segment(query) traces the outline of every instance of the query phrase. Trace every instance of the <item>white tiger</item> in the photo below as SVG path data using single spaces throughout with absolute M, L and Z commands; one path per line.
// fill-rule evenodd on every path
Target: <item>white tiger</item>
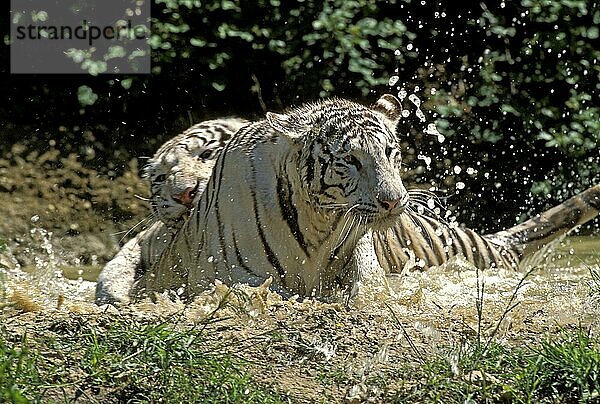
M 170 229 L 177 229 L 187 215 L 195 196 L 202 193 L 209 179 L 218 154 L 238 130 L 250 122 L 237 118 L 221 118 L 202 122 L 195 125 L 164 143 L 149 161 L 143 170 L 143 177 L 148 178 L 150 182 L 152 208 L 156 218 L 166 224 Z
M 95 301 L 99 305 L 109 303 L 127 303 L 134 282 L 157 261 L 188 213 L 195 197 L 203 192 L 210 176 L 218 153 L 224 146 L 235 132 L 249 122 L 236 118 L 225 118 L 200 122 L 163 144 L 143 169 L 143 177 L 150 180 L 152 210 L 156 221 L 147 229 L 138 234 L 124 245 L 111 261 L 106 264 L 98 278 Z
M 272 276 L 274 288 L 285 294 L 323 297 L 340 288 L 350 287 L 356 276 L 356 269 L 352 264 L 356 243 L 370 228 L 383 229 L 390 227 L 408 205 L 408 194 L 400 177 L 400 152 L 394 130 L 401 111 L 400 101 L 390 95 L 385 95 L 371 108 L 346 100 L 332 99 L 299 107 L 286 114 L 267 113 L 267 119 L 247 126 L 240 130 L 219 156 L 212 176 L 205 191 L 187 220 L 159 261 L 136 285 L 136 296 L 167 290 L 181 291 L 182 297 L 190 297 L 210 287 L 217 278 L 229 284 L 239 282 L 257 285 Z
M 423 268 L 444 263 L 455 255 L 461 255 L 469 262 L 482 269 L 492 266 L 502 266 L 516 268 L 543 249 L 551 241 L 563 235 L 576 226 L 598 215 L 600 200 L 600 186 L 596 186 L 527 222 L 496 234 L 482 236 L 469 229 L 451 226 L 440 220 L 409 210 L 401 215 L 393 227 L 383 232 L 376 232 L 373 238 L 379 263 L 389 272 L 401 272 L 405 265 L 412 259 Z M 179 150 L 175 141 L 170 141 L 160 148 L 161 159 L 152 159 L 160 164 L 160 170 L 154 169 L 152 192 L 152 200 L 169 200 L 168 195 L 178 195 L 184 187 L 179 187 L 159 172 L 170 172 L 180 162 L 185 163 L 186 159 L 177 156 L 181 154 L 200 155 L 204 146 L 200 144 L 200 152 L 194 149 L 196 143 L 190 142 L 189 147 Z M 180 209 L 168 209 L 169 205 L 155 204 L 157 214 L 173 222 L 178 222 L 189 209 L 189 205 L 175 205 Z M 205 181 L 208 177 L 200 170 L 195 170 L 193 160 L 186 170 L 180 170 L 180 182 L 186 184 L 191 188 L 195 187 L 198 176 Z M 148 258 L 143 259 L 149 267 L 158 258 L 165 247 L 165 243 L 154 244 L 154 248 L 142 245 L 142 249 Z M 220 133 L 221 137 L 220 147 L 216 147 L 212 152 L 214 156 L 237 129 L 223 126 Z M 170 198 L 171 202 L 177 198 Z

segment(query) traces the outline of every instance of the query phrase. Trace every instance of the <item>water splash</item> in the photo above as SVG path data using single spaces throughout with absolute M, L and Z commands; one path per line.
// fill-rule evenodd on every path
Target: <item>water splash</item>
M 440 133 L 437 128 L 435 124 L 436 123 L 429 123 L 424 131 L 424 133 L 436 136 L 439 143 L 443 143 L 445 140 L 445 136 Z
M 398 91 L 398 94 L 397 94 L 400 101 L 402 101 L 406 98 L 408 93 L 407 93 L 406 89 L 402 88 Z
M 14 258 L 15 265 L 11 268 L 0 268 L 0 276 L 3 299 L 24 309 L 34 311 L 60 308 L 67 300 L 71 302 L 90 302 L 93 297 L 95 283 L 82 280 L 83 268 L 78 269 L 79 278 L 73 281 L 65 278 L 61 267 L 62 259 L 56 253 L 52 241 L 53 233 L 41 227 L 35 226 L 39 220 L 39 215 L 34 215 L 31 219 L 32 227 L 30 231 L 32 247 L 36 246 L 41 248 L 30 248 L 26 251 L 33 255 L 34 266 L 22 268 Z
M 425 122 L 426 118 L 424 114 L 420 108 L 421 104 L 421 101 L 416 94 L 410 94 L 408 97 L 409 101 L 410 101 L 415 105 L 416 109 L 415 114 L 419 119 L 421 122 Z
M 432 160 L 431 157 L 422 154 L 418 154 L 417 157 L 418 160 L 422 160 L 425 162 L 427 170 L 430 170 L 431 168 L 431 164 Z

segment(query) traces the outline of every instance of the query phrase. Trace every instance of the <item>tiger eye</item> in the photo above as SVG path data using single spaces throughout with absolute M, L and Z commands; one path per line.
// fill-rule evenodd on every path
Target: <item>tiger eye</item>
M 362 165 L 358 159 L 353 155 L 348 155 L 344 157 L 344 161 L 349 164 L 355 166 L 357 170 L 361 169 L 362 167 Z
M 391 158 L 391 156 L 393 152 L 393 148 L 388 146 L 387 148 L 386 146 L 385 153 L 388 158 Z
M 204 151 L 197 157 L 203 160 L 205 160 L 211 157 L 213 151 L 211 150 L 206 150 Z

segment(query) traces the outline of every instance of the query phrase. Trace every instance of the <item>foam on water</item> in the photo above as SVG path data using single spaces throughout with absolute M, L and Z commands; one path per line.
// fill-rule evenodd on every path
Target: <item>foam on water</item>
M 166 296 L 157 296 L 156 301 L 146 300 L 126 308 L 137 316 L 171 318 L 174 314 L 192 324 L 200 322 L 211 316 L 225 316 L 243 312 L 247 327 L 263 327 L 267 317 L 271 322 L 287 321 L 309 311 L 323 313 L 329 310 L 368 316 L 377 315 L 392 328 L 399 317 L 434 342 L 449 329 L 456 328 L 458 323 L 475 330 L 482 326 L 485 334 L 495 333 L 495 338 L 509 338 L 519 333 L 540 333 L 555 325 L 578 324 L 588 325 L 598 332 L 600 311 L 599 285 L 590 289 L 592 281 L 591 270 L 600 271 L 600 259 L 580 265 L 538 267 L 525 276 L 523 272 L 495 269 L 480 271 L 457 257 L 444 265 L 423 272 L 415 261 L 400 275 L 386 276 L 382 273 L 366 274 L 352 299 L 341 297 L 338 303 L 327 303 L 312 299 L 285 299 L 269 290 L 269 281 L 258 287 L 239 285 L 232 288 L 217 282 L 213 289 L 202 294 L 191 303 L 171 300 Z M 28 273 L 17 266 L 12 268 L 0 267 L 0 308 L 7 307 L 17 311 L 41 311 L 50 314 L 60 311 L 83 312 L 120 311 L 111 307 L 98 308 L 93 303 L 95 283 L 82 280 L 68 280 L 62 274 L 52 247 L 51 234 L 36 228 L 41 244 L 46 246 L 44 255 L 36 257 L 36 268 Z M 332 354 L 334 347 L 315 340 L 315 349 L 325 356 Z M 482 313 L 476 309 L 481 301 Z

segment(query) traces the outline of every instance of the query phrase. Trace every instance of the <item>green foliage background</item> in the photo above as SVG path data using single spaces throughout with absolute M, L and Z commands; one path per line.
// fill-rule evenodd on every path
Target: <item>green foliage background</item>
M 538 0 L 465 2 L 393 0 L 328 0 L 320 3 L 308 0 L 154 0 L 152 7 L 152 75 L 129 76 L 87 75 L 72 77 L 36 76 L 9 76 L 7 46 L 2 53 L 4 76 L 0 89 L 7 98 L 0 109 L 0 119 L 6 122 L 3 142 L 9 144 L 23 135 L 14 129 L 27 125 L 41 145 L 54 138 L 64 150 L 96 149 L 91 164 L 119 167 L 120 155 L 150 155 L 163 140 L 199 120 L 230 113 L 257 119 L 267 110 L 278 110 L 321 97 L 342 96 L 369 103 L 385 92 L 397 93 L 402 89 L 419 97 L 428 121 L 409 120 L 410 134 L 403 133 L 406 145 L 405 160 L 413 181 L 447 190 L 449 204 L 462 206 L 462 220 L 477 228 L 493 229 L 512 224 L 516 218 L 556 203 L 600 180 L 600 62 L 599 36 L 600 8 L 598 1 L 570 0 Z M 424 127 L 433 121 L 447 140 L 439 144 L 434 136 L 422 134 Z M 465 182 L 465 189 L 454 197 L 456 182 Z M 433 157 L 428 170 L 418 154 Z M 400 78 L 392 88 L 387 82 L 393 74 Z

